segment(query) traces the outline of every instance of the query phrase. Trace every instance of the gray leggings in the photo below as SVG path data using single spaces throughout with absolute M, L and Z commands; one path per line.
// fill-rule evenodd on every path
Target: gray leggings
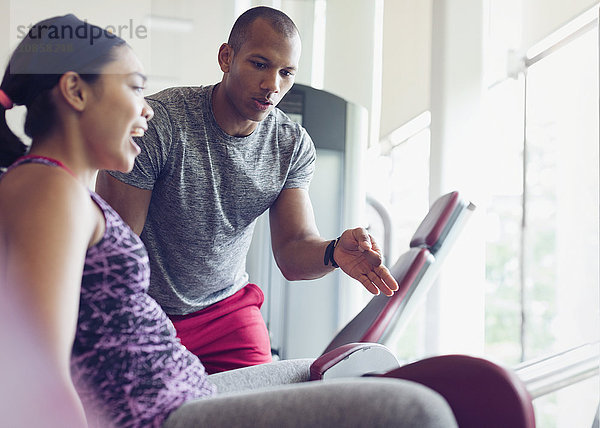
M 172 413 L 164 424 L 162 428 L 219 427 L 327 427 L 399 427 L 410 428 L 457 427 L 451 409 L 439 394 L 417 383 L 395 379 L 363 378 L 308 382 L 310 365 L 313 360 L 301 360 L 287 360 L 220 373 L 208 377 L 217 386 L 220 393 L 215 396 L 188 402 Z

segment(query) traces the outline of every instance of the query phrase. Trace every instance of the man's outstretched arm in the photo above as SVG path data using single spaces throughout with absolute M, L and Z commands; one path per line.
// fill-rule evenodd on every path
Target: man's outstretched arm
M 303 189 L 284 189 L 270 210 L 270 220 L 272 247 L 275 259 L 283 275 L 289 280 L 302 280 L 319 278 L 332 271 L 335 267 L 324 263 L 324 255 L 331 241 L 321 238 L 316 225 L 312 205 L 307 191 Z M 374 294 L 381 292 L 390 296 L 399 287 L 388 270 L 382 263 L 381 251 L 373 239 L 363 227 L 345 230 L 333 250 L 333 260 L 344 272 L 358 281 L 369 291 Z

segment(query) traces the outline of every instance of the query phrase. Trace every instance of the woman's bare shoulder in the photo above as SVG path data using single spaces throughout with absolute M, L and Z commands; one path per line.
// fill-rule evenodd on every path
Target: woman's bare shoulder
M 43 165 L 29 164 L 18 167 L 3 175 L 0 181 L 0 226 L 5 234 L 20 230 L 22 227 L 31 228 L 38 224 L 46 223 L 51 224 L 62 219 L 67 219 L 85 223 L 94 216 L 90 215 L 93 203 L 86 188 L 67 172 L 59 168 L 54 168 Z M 79 226 L 85 228 L 85 224 L 80 224 Z

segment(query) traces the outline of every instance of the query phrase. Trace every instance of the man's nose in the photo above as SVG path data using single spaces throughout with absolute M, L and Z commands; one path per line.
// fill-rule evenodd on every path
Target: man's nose
M 281 77 L 278 72 L 274 70 L 274 71 L 266 74 L 262 82 L 262 89 L 266 90 L 270 93 L 276 93 L 280 92 L 281 81 Z

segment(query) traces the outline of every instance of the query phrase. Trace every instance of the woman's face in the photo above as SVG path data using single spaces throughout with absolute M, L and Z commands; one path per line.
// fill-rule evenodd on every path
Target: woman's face
M 135 158 L 140 153 L 140 148 L 133 140 L 132 136 L 142 136 L 147 129 L 147 122 L 153 117 L 153 111 L 144 98 L 143 91 L 146 80 L 141 63 L 128 46 L 121 46 L 116 48 L 115 59 L 103 67 L 101 77 L 92 86 L 89 106 L 81 117 L 84 137 L 87 143 L 90 159 L 96 168 L 122 171 L 127 172 L 132 169 Z

